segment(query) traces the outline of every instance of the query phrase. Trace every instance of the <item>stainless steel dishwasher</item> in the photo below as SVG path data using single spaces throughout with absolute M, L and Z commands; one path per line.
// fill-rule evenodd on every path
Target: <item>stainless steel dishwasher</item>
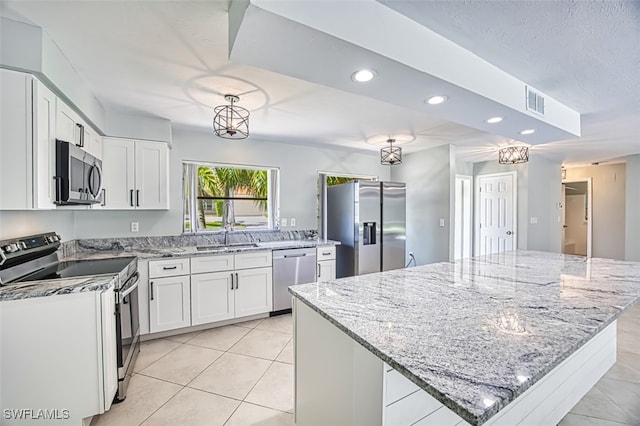
M 287 291 L 288 287 L 293 285 L 314 282 L 316 279 L 316 248 L 301 248 L 297 249 L 273 250 L 273 314 L 282 313 L 279 311 L 290 311 L 292 306 L 291 301 L 291 294 Z

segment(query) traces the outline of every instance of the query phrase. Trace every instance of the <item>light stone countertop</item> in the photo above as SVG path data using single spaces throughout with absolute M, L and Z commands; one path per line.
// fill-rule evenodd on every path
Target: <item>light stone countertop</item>
M 482 424 L 521 394 L 613 321 L 640 297 L 640 263 L 628 262 L 533 251 L 518 251 L 453 262 L 446 262 L 399 270 L 346 278 L 328 282 L 297 285 L 288 289 L 292 294 L 470 423 Z
M 0 302 L 67 294 L 94 291 L 103 291 L 115 285 L 117 278 L 117 274 L 108 274 L 106 275 L 98 275 L 68 278 L 62 278 L 46 280 L 25 282 L 18 284 L 0 287 Z

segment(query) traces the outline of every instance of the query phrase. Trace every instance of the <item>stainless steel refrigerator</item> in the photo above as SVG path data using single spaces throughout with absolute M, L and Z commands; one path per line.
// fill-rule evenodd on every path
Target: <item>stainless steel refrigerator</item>
M 338 278 L 402 268 L 405 266 L 406 216 L 406 187 L 405 183 L 364 181 L 355 181 L 329 187 L 327 191 L 327 238 L 342 242 L 337 248 L 336 274 Z

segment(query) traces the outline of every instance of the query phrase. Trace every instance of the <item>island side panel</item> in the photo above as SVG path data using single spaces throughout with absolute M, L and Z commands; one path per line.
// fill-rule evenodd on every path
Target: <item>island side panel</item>
M 294 298 L 295 385 L 295 421 L 298 426 L 351 425 L 373 426 L 382 424 L 383 361 L 356 342 L 298 299 Z

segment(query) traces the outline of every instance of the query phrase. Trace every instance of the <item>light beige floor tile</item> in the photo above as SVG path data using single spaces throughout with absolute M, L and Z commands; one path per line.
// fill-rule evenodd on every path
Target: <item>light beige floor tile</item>
M 110 410 L 92 421 L 92 426 L 137 426 L 181 390 L 181 386 L 141 375 L 134 375 L 130 381 L 125 401 L 118 404 L 113 404 Z
M 569 413 L 562 419 L 558 426 L 622 426 L 628 426 L 624 423 L 614 422 L 592 417 Z
M 279 332 L 291 334 L 293 333 L 292 322 L 292 314 L 284 314 L 264 319 L 260 324 L 256 326 L 256 329 L 268 330 L 269 331 Z
M 618 329 L 617 338 L 617 343 L 618 351 L 632 352 L 633 353 L 640 354 L 640 331 L 632 332 L 625 331 Z
M 251 330 L 247 328 L 230 325 L 203 331 L 189 341 L 189 344 L 225 351 L 237 342 Z
M 282 411 L 293 413 L 294 389 L 294 369 L 293 365 L 276 362 L 274 362 L 266 372 L 246 398 L 246 401 L 252 403 Z
M 600 418 L 604 420 L 614 421 L 624 423 L 632 423 L 633 418 L 607 397 L 596 385 L 570 410 L 571 413 Z
M 144 426 L 173 426 L 177 425 L 200 426 L 223 426 L 240 403 L 240 401 L 189 388 L 184 388 L 143 423 Z
M 294 342 L 292 338 L 287 344 L 285 347 L 281 352 L 276 359 L 276 361 L 292 364 L 294 363 Z
M 225 353 L 190 383 L 188 385 L 189 387 L 202 390 L 237 399 L 244 399 L 250 391 L 267 369 L 271 363 L 270 361 L 236 354 Z
M 155 378 L 166 380 L 178 384 L 185 385 L 191 381 L 207 367 L 222 355 L 223 352 L 215 350 L 187 344 L 184 344 L 179 347 L 141 371 L 140 374 L 151 376 Z
M 246 321 L 234 324 L 234 325 L 249 328 L 254 328 L 261 323 L 264 319 L 256 319 L 258 320 L 254 320 Z
M 618 379 L 636 383 L 640 383 L 640 354 L 635 354 L 635 353 L 619 351 L 617 354 L 617 362 L 607 372 L 604 377 L 612 379 Z
M 225 426 L 245 426 L 249 425 L 270 426 L 294 426 L 294 418 L 293 414 L 283 412 L 243 402 L 226 424 Z
M 146 341 L 141 343 L 140 350 L 134 368 L 134 372 L 139 372 L 171 351 L 180 346 L 180 343 L 164 339 L 156 339 L 154 340 Z
M 632 417 L 634 424 L 640 425 L 640 384 L 619 380 L 603 378 L 595 386 L 624 411 Z
M 194 331 L 196 332 L 192 332 L 180 334 L 172 336 L 166 337 L 167 340 L 175 341 L 176 342 L 185 343 L 192 339 L 194 337 L 201 333 L 201 331 Z
M 289 334 L 267 331 L 268 330 L 253 329 L 228 350 L 230 352 L 252 356 L 274 360 L 286 345 L 291 338 Z

